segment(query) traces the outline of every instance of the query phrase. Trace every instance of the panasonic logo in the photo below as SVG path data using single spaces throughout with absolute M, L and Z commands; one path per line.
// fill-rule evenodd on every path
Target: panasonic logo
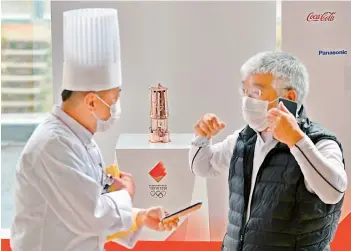
M 347 54 L 347 51 L 346 50 L 334 51 L 329 51 L 319 50 L 319 55 L 343 55 Z

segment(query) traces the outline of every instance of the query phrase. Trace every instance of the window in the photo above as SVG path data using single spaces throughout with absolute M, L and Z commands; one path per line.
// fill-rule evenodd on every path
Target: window
M 1 192 L 2 196 L 1 205 L 1 228 L 4 229 L 10 228 L 13 218 L 13 191 L 16 163 L 25 144 L 37 125 L 46 115 L 51 109 L 53 102 L 51 72 L 51 48 L 50 13 L 50 0 L 2 1 L 1 16 L 2 20 L 1 25 L 2 30 L 1 53 L 1 169 Z

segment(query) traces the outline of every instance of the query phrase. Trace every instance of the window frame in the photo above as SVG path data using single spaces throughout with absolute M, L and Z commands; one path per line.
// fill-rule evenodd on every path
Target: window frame
M 33 5 L 31 9 L 31 13 L 20 13 L 22 14 L 11 13 L 7 14 L 5 13 L 1 15 L 1 24 L 43 24 L 49 25 L 51 21 L 51 13 L 47 10 L 50 10 L 50 0 L 33 0 L 31 4 Z M 1 113 L 1 130 L 8 126 L 25 127 L 27 128 L 23 130 L 32 131 L 32 128 L 34 128 L 44 120 L 48 116 L 49 112 L 42 112 L 38 113 Z M 5 146 L 14 146 L 19 145 L 24 146 L 28 140 L 28 138 L 24 138 L 20 140 L 4 139 L 3 134 L 2 136 L 0 131 L 1 143 L 2 147 Z M 10 239 L 10 227 L 5 227 L 0 223 L 0 239 Z M 48 64 L 46 70 L 49 74 L 48 75 L 52 75 L 52 66 L 48 62 L 44 62 Z M 47 88 L 54 90 L 54 86 L 50 76 L 49 77 L 51 81 L 48 84 Z M 51 37 L 48 44 L 50 44 L 49 48 L 51 51 Z M 52 58 L 51 52 L 50 51 L 47 55 Z M 31 41 L 35 40 L 33 35 L 30 39 Z M 2 206 L 4 204 L 1 204 L 0 211 L 1 216 Z M 52 94 L 52 103 L 54 103 L 54 98 Z M 1 105 L 3 101 L 0 95 L 0 99 Z M 0 196 L 0 202 L 1 203 L 3 196 Z M 53 61 L 50 57 L 47 61 Z M 35 65 L 38 62 L 34 62 Z M 0 220 L 1 223 L 1 217 Z

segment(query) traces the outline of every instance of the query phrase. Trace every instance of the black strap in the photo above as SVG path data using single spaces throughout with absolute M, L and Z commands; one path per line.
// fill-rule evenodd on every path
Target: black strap
M 295 144 L 295 145 L 304 156 L 309 163 L 320 176 L 320 177 L 334 189 L 338 192 L 341 193 L 345 193 L 346 190 L 344 191 L 343 192 L 338 189 L 327 180 L 315 167 L 307 157 L 303 151 L 302 151 L 300 147 Z
M 193 174 L 194 173 L 193 168 L 193 164 L 196 157 L 202 147 L 199 147 L 192 160 L 191 166 L 191 170 Z

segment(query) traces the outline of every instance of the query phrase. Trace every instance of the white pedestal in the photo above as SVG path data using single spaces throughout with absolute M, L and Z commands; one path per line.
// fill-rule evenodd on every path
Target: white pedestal
M 159 232 L 144 230 L 141 235 L 141 240 L 151 240 L 160 241 L 164 240 L 191 241 L 210 241 L 208 208 L 207 187 L 206 180 L 195 176 L 189 168 L 188 155 L 190 144 L 194 134 L 171 134 L 171 143 L 159 143 L 155 144 L 149 143 L 147 134 L 121 134 L 118 140 L 116 148 L 116 154 L 118 163 L 120 170 L 133 174 L 136 185 L 136 192 L 134 200 L 134 207 L 142 208 L 146 208 L 159 205 L 164 207 L 170 213 L 174 212 L 199 201 L 203 202 L 202 208 L 191 215 L 186 219 L 181 219 L 180 225 L 174 232 Z M 149 173 L 160 161 L 164 164 L 166 175 L 159 181 L 155 180 Z

